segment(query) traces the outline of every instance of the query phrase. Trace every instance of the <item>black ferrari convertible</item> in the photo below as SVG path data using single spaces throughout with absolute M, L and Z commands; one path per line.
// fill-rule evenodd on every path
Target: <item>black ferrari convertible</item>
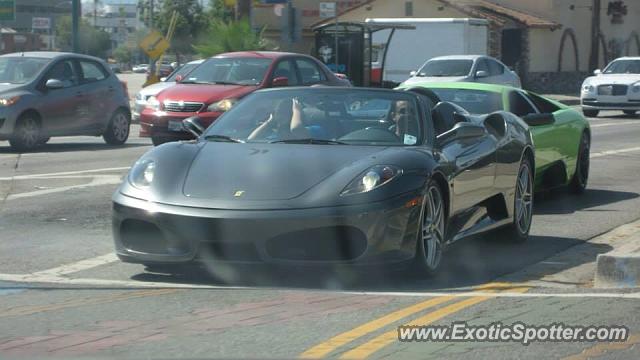
M 532 216 L 532 191 L 534 172 L 534 150 L 526 124 L 512 113 L 500 112 L 479 116 L 468 115 L 463 108 L 444 102 L 434 104 L 423 94 L 395 90 L 317 87 L 313 88 L 287 88 L 258 91 L 238 103 L 205 131 L 194 117 L 184 120 L 184 130 L 199 134 L 196 141 L 169 143 L 150 150 L 137 161 L 113 197 L 113 231 L 117 253 L 122 261 L 148 265 L 185 263 L 196 261 L 262 262 L 284 264 L 348 264 L 413 263 L 422 273 L 433 273 L 439 266 L 443 249 L 448 244 L 470 235 L 499 228 L 501 235 L 515 241 L 523 241 L 528 237 Z

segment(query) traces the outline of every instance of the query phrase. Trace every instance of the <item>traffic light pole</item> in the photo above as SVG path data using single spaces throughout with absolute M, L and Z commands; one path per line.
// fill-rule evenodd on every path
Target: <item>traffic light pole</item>
M 80 9 L 80 0 L 72 0 L 72 44 L 73 52 L 78 53 L 80 52 L 79 45 L 79 29 L 80 13 L 79 15 Z

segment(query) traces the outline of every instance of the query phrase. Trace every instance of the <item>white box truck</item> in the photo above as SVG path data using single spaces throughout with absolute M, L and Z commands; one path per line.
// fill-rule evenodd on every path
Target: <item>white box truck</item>
M 408 79 L 411 71 L 415 71 L 428 60 L 436 56 L 453 55 L 486 55 L 488 43 L 488 21 L 483 19 L 458 18 L 369 18 L 364 21 L 369 24 L 390 25 L 396 24 L 415 27 L 415 29 L 388 29 L 377 31 L 372 34 L 372 70 L 371 77 L 372 83 L 380 83 L 381 79 L 387 85 L 398 84 Z

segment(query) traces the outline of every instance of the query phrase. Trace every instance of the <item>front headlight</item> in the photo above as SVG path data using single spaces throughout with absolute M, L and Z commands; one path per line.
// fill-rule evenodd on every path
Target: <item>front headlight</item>
M 232 108 L 233 106 L 237 101 L 237 99 L 223 99 L 208 106 L 207 111 L 212 112 L 225 112 Z
M 358 176 L 348 185 L 343 190 L 340 195 L 343 196 L 369 192 L 388 183 L 402 174 L 402 169 L 391 165 L 377 165 L 370 168 Z
M 160 101 L 154 96 L 150 96 L 147 100 L 146 107 L 151 109 L 155 111 L 159 111 L 160 109 Z
M 593 85 L 587 84 L 585 85 L 583 85 L 582 90 L 583 92 L 588 93 L 592 92 L 596 89 L 595 88 Z
M 142 189 L 148 188 L 152 184 L 155 174 L 155 170 L 156 166 L 154 161 L 150 160 L 144 160 L 136 162 L 131 170 L 129 174 L 129 182 L 135 187 Z
M 10 106 L 16 103 L 17 103 L 20 98 L 20 96 L 13 96 L 15 97 L 4 98 L 0 98 L 0 106 Z
M 141 93 L 137 93 L 135 99 L 138 100 L 143 100 L 143 95 Z
M 632 86 L 632 92 L 637 93 L 639 93 L 640 91 L 640 83 L 637 83 Z

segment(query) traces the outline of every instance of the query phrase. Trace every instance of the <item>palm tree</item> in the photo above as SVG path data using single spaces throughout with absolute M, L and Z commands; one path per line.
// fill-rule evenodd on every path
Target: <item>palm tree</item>
M 258 50 L 273 49 L 273 46 L 263 37 L 264 28 L 257 32 L 253 31 L 247 19 L 237 21 L 233 21 L 228 23 L 220 20 L 213 21 L 199 43 L 193 46 L 197 53 L 203 57 L 207 57 L 226 52 L 252 50 Z

